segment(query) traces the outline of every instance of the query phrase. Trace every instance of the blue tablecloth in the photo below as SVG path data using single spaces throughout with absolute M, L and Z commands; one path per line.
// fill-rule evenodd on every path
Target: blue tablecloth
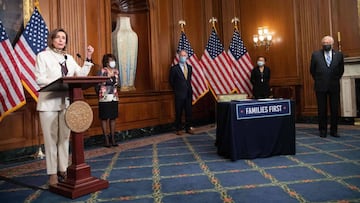
M 260 157 L 267 157 L 275 155 L 294 155 L 296 151 L 295 148 L 295 105 L 293 101 L 287 100 L 273 100 L 269 101 L 249 100 L 244 101 L 237 101 L 218 103 L 217 106 L 217 118 L 216 141 L 217 150 L 218 154 L 234 161 L 240 159 L 252 159 Z M 272 113 L 272 109 L 280 109 L 275 107 L 280 105 L 285 112 Z M 247 105 L 249 104 L 255 106 L 252 108 L 248 107 L 244 110 L 243 105 Z M 250 115 L 241 115 L 245 110 Z M 286 104 L 288 102 L 288 113 L 286 113 Z M 276 102 L 283 102 L 279 104 Z

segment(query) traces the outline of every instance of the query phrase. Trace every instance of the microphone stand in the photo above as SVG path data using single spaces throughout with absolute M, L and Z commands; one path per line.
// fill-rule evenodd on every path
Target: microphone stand
M 38 126 L 39 126 L 37 121 L 35 118 L 35 134 L 39 136 L 36 137 L 38 137 L 37 142 L 38 140 L 38 151 L 32 156 L 36 159 L 43 159 L 45 158 L 45 154 L 43 153 L 42 148 L 40 142 L 41 144 L 40 137 L 38 131 Z
M 37 159 L 44 159 L 45 158 L 45 154 L 42 152 L 42 148 L 41 145 L 40 145 L 37 152 L 34 154 L 34 158 Z

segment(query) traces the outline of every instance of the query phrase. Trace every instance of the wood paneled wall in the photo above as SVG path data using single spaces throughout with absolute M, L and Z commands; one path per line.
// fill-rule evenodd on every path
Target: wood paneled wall
M 274 89 L 274 93 L 296 99 L 298 115 L 308 116 L 316 115 L 316 102 L 313 90 L 313 82 L 309 72 L 310 58 L 312 51 L 320 48 L 320 41 L 323 36 L 330 34 L 337 40 L 337 32 L 341 32 L 342 40 L 342 50 L 345 56 L 353 57 L 360 56 L 360 45 L 359 0 L 200 0 L 147 0 L 149 5 L 149 11 L 138 14 L 121 13 L 117 14 L 111 13 L 111 0 L 40 0 L 40 10 L 50 30 L 62 26 L 70 35 L 68 52 L 75 56 L 77 52 L 84 56 L 86 45 L 91 44 L 96 49 L 93 58 L 96 64 L 101 64 L 102 55 L 111 51 L 111 39 L 112 25 L 117 16 L 130 16 L 133 29 L 139 36 L 139 49 L 138 66 L 135 83 L 136 91 L 120 93 L 119 117 L 116 121 L 118 131 L 170 123 L 174 120 L 174 112 L 173 95 L 168 82 L 168 72 L 175 54 L 180 34 L 179 20 L 186 20 L 185 32 L 196 54 L 200 58 L 205 48 L 211 29 L 210 18 L 215 16 L 218 20 L 216 27 L 221 40 L 227 51 L 233 31 L 232 17 L 240 18 L 239 31 L 254 63 L 258 55 L 265 55 L 272 72 L 271 83 Z M 28 96 L 27 103 L 24 107 L 8 116 L 0 124 L 0 151 L 35 145 L 42 142 L 40 127 L 36 110 L 36 103 Z M 215 113 L 215 102 L 210 92 L 193 107 L 194 118 L 201 119 L 213 118 Z M 252 36 L 256 34 L 258 26 L 268 26 L 274 33 L 273 43 L 268 52 L 262 47 L 253 47 Z M 97 118 L 97 99 L 94 90 L 90 88 L 85 93 L 85 98 L 94 111 L 94 121 L 87 133 L 88 136 L 101 134 L 100 122 Z M 96 65 L 91 74 L 95 74 L 100 67 Z M 81 64 L 83 60 L 76 59 Z

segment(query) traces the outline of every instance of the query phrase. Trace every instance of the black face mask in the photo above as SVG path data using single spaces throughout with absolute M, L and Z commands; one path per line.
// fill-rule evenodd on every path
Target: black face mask
M 330 51 L 331 49 L 331 45 L 324 45 L 322 46 L 324 51 Z

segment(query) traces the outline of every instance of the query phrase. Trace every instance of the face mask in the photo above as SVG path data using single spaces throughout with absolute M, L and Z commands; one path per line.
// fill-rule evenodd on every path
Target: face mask
M 330 51 L 331 49 L 331 45 L 323 45 L 323 50 L 326 51 Z
M 115 68 L 116 64 L 116 62 L 114 61 L 110 61 L 109 63 L 109 67 L 114 68 Z
M 257 64 L 259 67 L 264 66 L 265 62 L 261 61 L 257 61 Z
M 185 63 L 187 58 L 188 57 L 182 56 L 181 55 L 179 59 L 180 63 Z

